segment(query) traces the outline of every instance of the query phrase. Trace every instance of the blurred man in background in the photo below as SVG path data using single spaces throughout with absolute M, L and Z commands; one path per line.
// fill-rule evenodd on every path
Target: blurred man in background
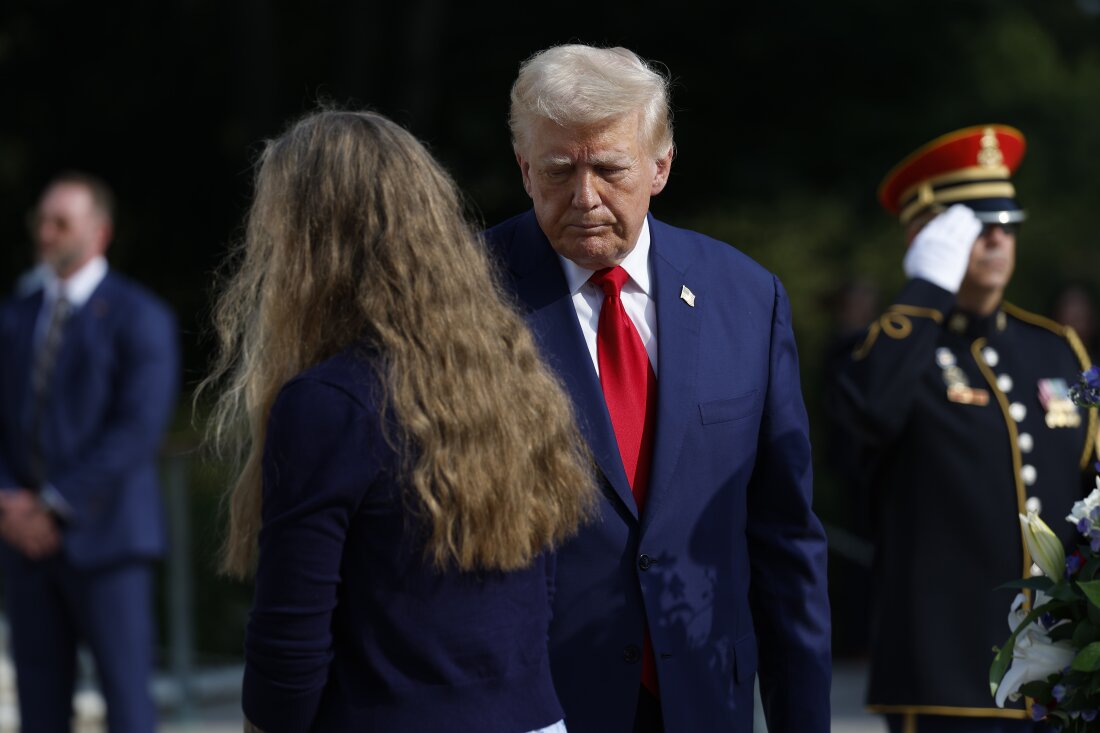
M 1055 321 L 1072 328 L 1081 340 L 1090 356 L 1096 359 L 1098 334 L 1097 321 L 1097 311 L 1090 290 L 1082 283 L 1070 283 L 1060 290 L 1051 309 L 1051 316 Z
M 179 391 L 178 336 L 174 318 L 165 304 L 135 283 L 110 270 L 104 256 L 113 233 L 113 196 L 104 182 L 84 173 L 66 173 L 53 180 L 42 194 L 31 224 L 38 260 L 47 267 L 41 287 L 0 305 L 0 343 L 5 344 L 0 370 L 0 547 L 23 730 L 39 733 L 69 732 L 78 643 L 86 643 L 94 656 L 112 733 L 153 733 L 157 719 L 149 688 L 153 662 L 152 563 L 166 549 L 156 467 L 162 438 Z
M 1037 730 L 1021 702 L 1012 709 L 996 708 L 988 686 L 992 651 L 1008 634 L 1006 618 L 1015 590 L 994 590 L 1000 584 L 1031 574 L 1031 565 L 1017 515 L 1044 507 L 1050 517 L 1061 517 L 1083 493 L 1082 471 L 1090 462 L 1095 431 L 1094 418 L 1072 404 L 1067 392 L 1089 360 L 1073 330 L 1013 306 L 1002 299 L 1014 270 L 1018 229 L 1025 217 L 1010 179 L 1024 154 L 1024 135 L 1009 126 L 991 125 L 961 129 L 926 144 L 895 167 L 880 186 L 880 202 L 901 220 L 909 244 L 903 263 L 909 279 L 892 304 L 871 326 L 839 371 L 835 386 L 836 408 L 849 425 L 870 470 L 871 523 L 876 539 L 868 707 L 886 715 L 892 733 L 947 731 L 982 733 Z M 1066 542 L 1075 532 L 1068 522 L 1048 521 Z

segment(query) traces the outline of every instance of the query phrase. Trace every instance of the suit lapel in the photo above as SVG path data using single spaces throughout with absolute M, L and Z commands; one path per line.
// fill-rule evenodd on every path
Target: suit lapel
M 591 450 L 599 468 L 626 509 L 637 519 L 637 509 L 624 470 L 601 387 L 582 333 L 560 264 L 531 214 L 519 223 L 511 252 L 510 266 L 514 275 L 517 296 L 529 310 L 528 321 L 538 340 L 544 357 L 560 377 L 572 398 L 579 427 Z
M 81 371 L 87 366 L 83 363 L 89 354 L 103 348 L 99 330 L 100 322 L 110 313 L 113 288 L 112 274 L 108 272 L 85 303 L 74 311 L 65 325 L 63 336 L 53 374 L 53 389 L 58 390 L 80 378 Z
M 673 229 L 655 220 L 650 216 L 651 243 L 650 258 L 657 318 L 658 360 L 658 400 L 653 460 L 643 530 L 659 512 L 664 502 L 681 487 L 673 486 L 673 475 L 686 432 L 692 419 L 698 419 L 698 404 L 696 380 L 701 309 L 715 306 L 708 301 L 701 285 L 690 275 L 691 259 Z M 699 298 L 694 307 L 690 305 L 680 296 L 685 285 Z
M 23 365 L 29 378 L 36 352 L 34 335 L 43 300 L 43 296 L 40 290 L 36 295 L 26 299 L 18 304 L 19 312 L 15 320 L 16 327 L 15 356 L 19 364 Z
M 16 307 L 20 310 L 14 320 L 15 332 L 12 367 L 16 372 L 16 379 L 13 384 L 18 385 L 17 392 L 13 396 L 19 406 L 18 417 L 22 435 L 27 435 L 30 429 L 34 390 L 32 376 L 36 354 L 35 332 L 43 300 L 42 290 L 37 294 L 22 301 Z

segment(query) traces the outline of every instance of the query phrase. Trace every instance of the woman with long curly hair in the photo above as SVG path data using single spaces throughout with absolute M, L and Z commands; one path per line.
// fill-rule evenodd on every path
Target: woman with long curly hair
M 564 390 L 540 360 L 530 332 L 502 295 L 481 241 L 465 218 L 455 185 L 419 142 L 401 127 L 376 113 L 324 110 L 308 115 L 267 145 L 259 161 L 245 238 L 228 262 L 231 274 L 214 310 L 220 353 L 205 387 L 219 390 L 211 437 L 240 456 L 241 471 L 230 496 L 224 569 L 240 577 L 255 573 L 255 598 L 246 634 L 243 708 L 250 726 L 267 731 L 474 731 L 508 733 L 565 729 L 549 671 L 546 642 L 553 577 L 553 548 L 573 533 L 594 507 L 595 479 Z

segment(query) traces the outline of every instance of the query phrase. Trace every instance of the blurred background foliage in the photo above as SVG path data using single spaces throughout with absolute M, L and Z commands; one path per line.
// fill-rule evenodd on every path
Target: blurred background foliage
M 262 142 L 321 99 L 383 111 L 426 141 L 468 194 L 473 215 L 488 224 L 528 207 L 509 145 L 506 118 L 509 86 L 521 60 L 545 46 L 572 41 L 628 47 L 667 66 L 673 78 L 678 152 L 668 189 L 652 203 L 656 217 L 730 241 L 779 275 L 791 296 L 818 463 L 817 502 L 831 527 L 863 532 L 841 476 L 829 466 L 832 433 L 821 403 L 827 352 L 840 327 L 839 294 L 853 282 L 882 307 L 901 284 L 901 231 L 876 203 L 876 186 L 889 168 L 918 145 L 960 126 L 996 122 L 1018 126 L 1030 145 L 1017 179 L 1019 196 L 1032 215 L 1020 238 L 1019 263 L 1008 297 L 1023 307 L 1048 314 L 1060 289 L 1075 282 L 1097 297 L 1100 180 L 1100 3 L 1095 0 L 936 0 L 915 4 L 863 0 L 734 4 L 564 1 L 543 6 L 430 0 L 320 0 L 310 3 L 264 0 L 81 3 L 64 0 L 9 0 L 0 11 L 0 286 L 8 286 L 31 261 L 25 219 L 45 181 L 62 168 L 85 168 L 103 176 L 118 189 L 120 212 L 112 263 L 164 295 L 182 318 L 187 380 L 174 439 L 195 444 L 195 425 L 188 399 L 210 356 L 206 330 L 213 270 L 239 231 L 250 192 L 251 166 Z M 197 461 L 190 473 L 200 653 L 237 655 L 249 589 L 214 576 L 217 504 L 226 482 L 224 469 Z M 858 571 L 838 558 L 834 578 L 854 577 L 858 596 Z

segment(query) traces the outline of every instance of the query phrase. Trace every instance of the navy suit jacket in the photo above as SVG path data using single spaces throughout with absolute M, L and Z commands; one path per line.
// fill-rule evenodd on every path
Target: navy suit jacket
M 101 567 L 122 559 L 159 556 L 164 550 L 165 540 L 158 477 L 158 452 L 178 395 L 179 383 L 178 331 L 172 313 L 159 299 L 133 282 L 110 270 L 86 303 L 68 318 L 53 374 L 49 404 L 41 426 L 48 481 L 73 510 L 64 535 L 64 552 L 76 567 Z M 33 400 L 32 372 L 36 349 L 35 328 L 44 295 L 41 290 L 0 306 L 0 343 L 4 344 L 0 374 L 0 489 L 16 487 L 34 488 L 30 461 Z M 2 556 L 15 551 L 1 542 Z
M 629 733 L 641 680 L 638 653 L 647 619 L 655 652 L 666 732 L 752 731 L 754 676 L 759 672 L 767 723 L 773 733 L 829 730 L 830 629 L 826 582 L 826 539 L 812 508 L 811 456 L 788 299 L 777 278 L 727 244 L 649 218 L 658 346 L 658 402 L 654 452 L 646 509 L 640 519 L 622 464 L 602 391 L 557 257 L 530 210 L 486 232 L 548 361 L 564 381 L 605 483 L 599 518 L 559 551 L 550 645 L 553 676 L 571 733 Z M 695 296 L 694 306 L 680 296 L 685 285 Z

